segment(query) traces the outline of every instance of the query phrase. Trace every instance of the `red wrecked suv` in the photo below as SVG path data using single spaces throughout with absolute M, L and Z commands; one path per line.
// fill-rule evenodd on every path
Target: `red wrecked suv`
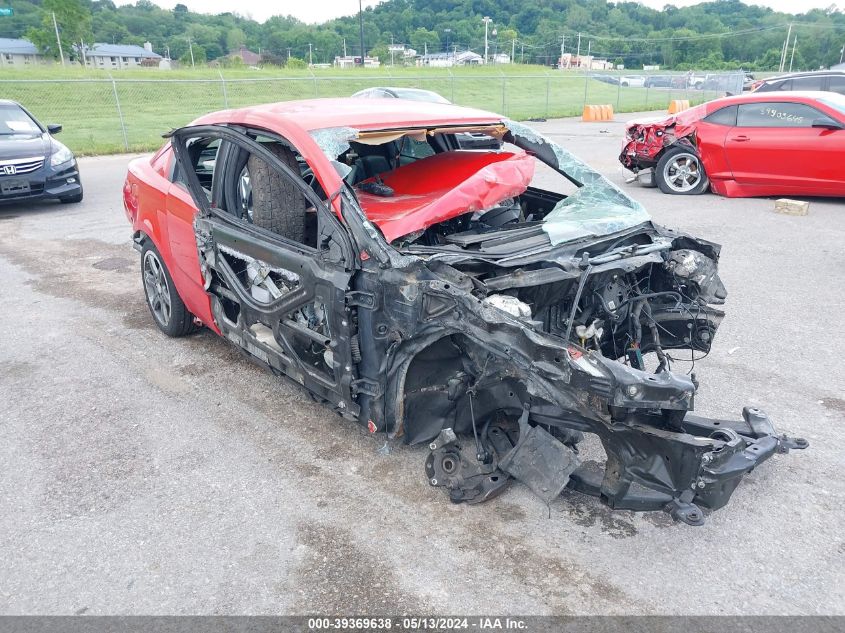
M 232 341 L 259 363 L 294 380 L 341 415 L 389 437 L 430 445 L 424 471 L 431 485 L 446 488 L 452 501 L 474 503 L 494 497 L 516 478 L 549 503 L 566 487 L 600 498 L 613 509 L 664 510 L 687 524 L 702 524 L 705 509 L 722 508 L 744 474 L 775 453 L 806 447 L 806 441 L 778 435 L 764 412 L 747 406 L 739 420 L 716 420 L 691 415 L 698 384 L 694 375 L 673 372 L 673 364 L 708 352 L 720 322 L 726 293 L 717 273 L 718 245 L 654 225 L 641 206 L 567 151 L 523 125 L 491 113 L 447 105 L 397 100 L 338 99 L 277 103 L 209 114 L 173 133 L 158 154 L 132 161 L 124 188 L 125 205 L 139 251 L 146 300 L 157 326 L 169 336 L 185 335 L 202 325 Z M 485 134 L 504 141 L 500 150 L 460 150 L 456 134 Z M 598 436 L 608 457 L 607 465 L 582 460 L 578 447 L 586 432 Z M 555 180 L 567 194 L 540 185 Z

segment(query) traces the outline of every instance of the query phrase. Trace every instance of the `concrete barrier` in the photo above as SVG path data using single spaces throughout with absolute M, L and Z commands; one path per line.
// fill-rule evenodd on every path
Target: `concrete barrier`
M 668 112 L 670 114 L 675 114 L 690 108 L 689 100 L 672 100 L 669 105 Z
M 612 105 L 606 104 L 601 105 L 585 105 L 583 111 L 582 120 L 591 122 L 600 121 L 609 121 L 613 120 L 613 109 Z

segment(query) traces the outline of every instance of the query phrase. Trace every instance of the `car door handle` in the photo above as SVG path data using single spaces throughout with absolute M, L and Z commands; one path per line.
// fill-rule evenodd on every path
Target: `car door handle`
M 750 140 L 749 136 L 743 135 L 739 135 L 741 136 L 732 137 L 730 140 L 737 142 L 746 142 Z

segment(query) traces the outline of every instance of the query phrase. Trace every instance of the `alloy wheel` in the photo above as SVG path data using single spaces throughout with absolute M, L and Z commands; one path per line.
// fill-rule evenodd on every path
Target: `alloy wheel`
M 702 181 L 704 175 L 698 158 L 694 155 L 690 153 L 680 153 L 673 156 L 665 165 L 663 169 L 663 178 L 668 187 L 674 191 L 680 193 L 686 193 L 698 187 Z
M 171 318 L 171 301 L 169 285 L 162 262 L 154 251 L 147 250 L 143 259 L 143 275 L 145 291 L 149 305 L 153 314 L 162 326 L 167 326 Z

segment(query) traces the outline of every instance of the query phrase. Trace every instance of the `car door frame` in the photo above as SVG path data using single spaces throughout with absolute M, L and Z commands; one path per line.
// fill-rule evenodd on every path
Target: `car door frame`
M 213 124 L 182 127 L 170 134 L 176 160 L 186 186 L 198 208 L 194 223 L 200 262 L 216 325 L 224 335 L 262 363 L 303 385 L 317 397 L 330 403 L 343 415 L 356 419 L 360 409 L 352 396 L 351 385 L 355 378 L 352 354 L 353 331 L 347 299 L 352 277 L 360 266 L 353 238 L 331 209 L 331 200 L 323 202 L 300 176 L 248 135 L 248 131 L 273 138 L 291 147 L 288 141 L 272 131 L 238 125 Z M 215 207 L 205 194 L 195 173 L 183 168 L 189 158 L 185 140 L 196 137 L 215 137 L 252 153 L 294 183 L 317 212 L 318 226 L 318 242 L 316 250 L 251 224 L 227 211 Z M 256 300 L 247 290 L 225 257 L 234 252 L 270 267 L 295 272 L 301 282 L 296 288 L 266 303 Z M 304 361 L 293 342 L 297 336 L 312 339 L 331 351 L 331 374 L 316 370 Z M 320 335 L 288 318 L 291 313 L 317 300 L 322 303 L 328 325 L 329 335 Z M 272 324 L 273 344 L 255 335 L 251 328 L 258 323 L 258 315 Z M 227 318 L 222 300 L 236 301 L 239 306 L 237 322 Z M 215 191 L 219 172 L 215 172 Z

